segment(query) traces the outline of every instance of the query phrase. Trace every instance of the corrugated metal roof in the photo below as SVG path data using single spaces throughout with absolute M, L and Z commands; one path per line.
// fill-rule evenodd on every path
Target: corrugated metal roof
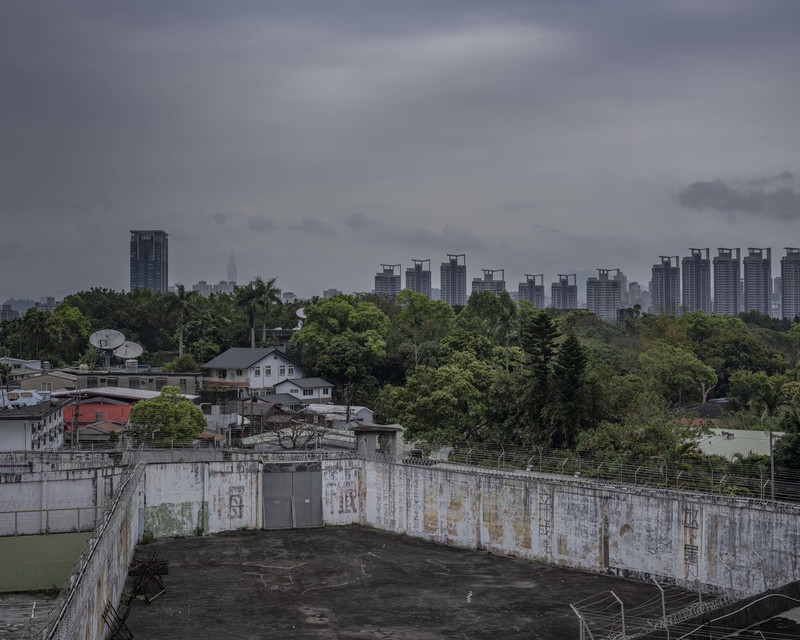
M 698 443 L 699 448 L 704 454 L 721 456 L 732 461 L 737 453 L 745 456 L 752 454 L 769 456 L 769 431 L 759 431 L 724 429 L 713 428 L 710 435 L 703 437 Z M 784 432 L 773 432 L 773 440 L 777 440 Z
M 141 389 L 132 389 L 117 387 L 98 387 L 71 391 L 67 390 L 53 392 L 51 396 L 57 398 L 69 398 L 78 395 L 81 397 L 102 397 L 115 398 L 133 401 L 151 399 L 159 396 L 161 392 Z M 196 400 L 200 396 L 185 394 L 177 394 L 181 397 L 191 400 Z

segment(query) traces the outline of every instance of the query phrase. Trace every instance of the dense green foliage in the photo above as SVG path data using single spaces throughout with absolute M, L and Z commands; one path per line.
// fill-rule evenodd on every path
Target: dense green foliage
M 730 428 L 785 430 L 787 436 L 777 444 L 776 455 L 785 464 L 800 467 L 800 430 L 795 409 L 800 403 L 800 324 L 773 320 L 753 313 L 734 318 L 693 313 L 678 318 L 637 314 L 616 328 L 585 312 L 538 311 L 527 303 L 515 304 L 507 294 L 475 293 L 461 309 L 404 290 L 395 301 L 368 294 L 344 295 L 304 302 L 306 320 L 289 345 L 292 355 L 302 361 L 307 375 L 324 377 L 336 385 L 335 400 L 348 385 L 353 402 L 375 406 L 377 420 L 401 422 L 407 429 L 406 437 L 453 442 L 471 440 L 535 447 L 566 447 L 581 451 L 669 460 L 697 454 L 681 448 L 686 441 L 682 422 L 709 408 L 708 399 L 728 398 L 723 414 Z M 53 313 L 32 309 L 22 318 L 2 324 L 0 349 L 16 357 L 49 359 L 56 365 L 96 362 L 99 354 L 87 345 L 88 334 L 100 328 L 116 328 L 146 348 L 143 360 L 182 371 L 203 363 L 230 347 L 269 344 L 268 328 L 296 326 L 298 305 L 280 305 L 273 281 L 258 278 L 230 295 L 214 295 L 207 299 L 180 290 L 165 296 L 142 290 L 126 293 L 95 289 L 68 296 Z M 765 387 L 777 390 L 780 401 L 767 411 Z
M 187 444 L 204 430 L 206 423 L 205 418 L 200 408 L 188 400 L 180 396 L 178 387 L 164 386 L 159 396 L 138 402 L 132 407 L 129 420 L 138 437 L 143 440 L 150 441 L 168 441 L 175 444 Z

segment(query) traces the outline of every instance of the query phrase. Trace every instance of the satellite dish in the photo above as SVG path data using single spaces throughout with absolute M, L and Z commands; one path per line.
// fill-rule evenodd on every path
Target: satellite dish
M 102 329 L 92 334 L 89 339 L 90 343 L 97 348 L 104 351 L 113 350 L 123 345 L 125 338 L 121 332 L 109 329 Z
M 306 317 L 305 312 L 303 307 L 301 307 L 297 309 L 296 313 L 297 317 L 301 319 L 305 319 Z
M 126 341 L 114 350 L 114 355 L 122 359 L 129 359 L 138 358 L 143 352 L 143 347 L 137 343 L 130 341 Z

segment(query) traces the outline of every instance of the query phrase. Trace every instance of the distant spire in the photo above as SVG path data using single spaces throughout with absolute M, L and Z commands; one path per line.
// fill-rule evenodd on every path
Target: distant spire
M 234 258 L 233 250 L 232 248 L 229 264 L 227 268 L 227 278 L 228 282 L 237 283 L 237 267 L 235 263 Z

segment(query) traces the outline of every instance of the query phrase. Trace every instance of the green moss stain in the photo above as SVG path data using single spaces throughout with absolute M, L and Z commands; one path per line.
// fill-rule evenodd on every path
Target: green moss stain
M 204 502 L 200 507 L 199 513 L 195 516 L 196 502 L 183 502 L 181 503 L 172 503 L 149 507 L 145 508 L 145 524 L 144 529 L 151 532 L 154 538 L 167 537 L 182 535 L 191 535 L 202 525 L 204 533 L 208 531 L 208 511 L 207 506 Z

